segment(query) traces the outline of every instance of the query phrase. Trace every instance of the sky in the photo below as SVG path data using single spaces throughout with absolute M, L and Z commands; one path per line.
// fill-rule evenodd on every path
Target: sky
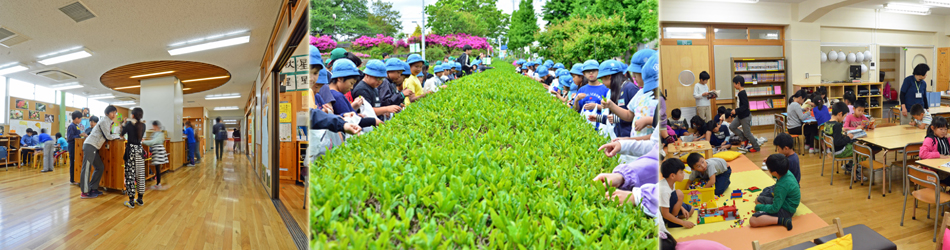
M 411 22 L 416 21 L 421 27 L 421 23 L 423 16 L 423 9 L 422 5 L 424 1 L 426 5 L 433 5 L 437 0 L 388 0 L 387 2 L 393 3 L 393 9 L 400 12 L 402 25 L 403 27 L 402 32 L 406 34 L 411 34 L 415 29 L 416 25 Z M 500 0 L 496 2 L 496 7 L 500 9 L 503 13 L 510 15 L 518 6 L 519 0 Z M 538 20 L 538 25 L 543 29 L 545 21 L 541 20 L 540 16 L 544 2 L 543 0 L 534 0 L 534 4 L 535 13 L 539 15 Z

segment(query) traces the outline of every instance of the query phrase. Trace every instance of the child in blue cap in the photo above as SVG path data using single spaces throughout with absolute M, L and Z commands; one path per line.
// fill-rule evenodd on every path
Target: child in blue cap
M 382 85 L 387 75 L 386 65 L 380 60 L 371 60 L 366 63 L 366 67 L 364 70 L 364 76 L 361 81 L 357 83 L 351 93 L 354 99 L 359 99 L 369 103 L 377 117 L 383 117 L 401 111 L 402 108 L 398 105 L 393 104 L 386 106 L 382 106 L 382 101 L 378 87 Z
M 408 58 L 406 62 L 410 67 L 409 77 L 403 82 L 403 88 L 412 90 L 416 95 L 410 98 L 410 102 L 414 102 L 419 99 L 425 97 L 427 93 L 422 87 L 421 82 L 418 77 L 422 72 L 422 68 L 424 64 L 424 61 L 420 55 L 416 54 L 411 54 Z
M 314 96 L 317 109 L 310 109 L 310 128 L 317 130 L 328 130 L 335 133 L 341 132 L 345 132 L 349 134 L 355 134 L 360 132 L 361 128 L 355 124 L 347 124 L 339 116 L 333 115 L 332 106 L 328 104 L 325 104 L 321 96 L 317 94 L 320 90 L 328 81 L 328 74 L 325 68 L 319 51 L 315 46 L 311 45 L 310 50 L 310 62 L 315 64 L 310 64 L 310 85 L 312 90 L 316 92 Z
M 437 92 L 440 88 L 445 87 L 444 83 L 441 78 L 442 73 L 444 72 L 444 68 L 440 65 L 434 66 L 434 73 L 435 73 L 434 77 L 430 78 L 425 82 L 424 87 L 425 90 L 431 92 Z

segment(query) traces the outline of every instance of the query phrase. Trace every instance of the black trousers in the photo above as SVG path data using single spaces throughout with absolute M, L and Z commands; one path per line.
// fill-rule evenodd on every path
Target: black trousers
M 69 169 L 70 181 L 71 183 L 75 183 L 74 171 L 75 147 L 74 143 L 73 142 L 69 142 L 67 148 L 69 156 Z
M 815 136 L 818 134 L 817 125 L 815 124 L 806 124 L 806 125 L 788 129 L 789 134 L 796 135 L 803 135 L 805 138 L 805 144 L 812 147 L 816 147 L 813 141 Z
M 217 159 L 220 160 L 222 159 L 222 156 L 224 148 L 224 140 L 215 140 L 215 148 Z

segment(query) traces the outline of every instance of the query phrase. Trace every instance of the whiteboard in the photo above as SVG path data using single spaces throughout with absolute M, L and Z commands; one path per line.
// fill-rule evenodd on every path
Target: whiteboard
M 10 133 L 15 133 L 19 135 L 24 135 L 27 128 L 30 128 L 38 132 L 42 129 L 45 128 L 49 134 L 52 130 L 51 129 L 52 124 L 51 123 L 35 121 L 21 120 L 12 119 L 10 122 Z

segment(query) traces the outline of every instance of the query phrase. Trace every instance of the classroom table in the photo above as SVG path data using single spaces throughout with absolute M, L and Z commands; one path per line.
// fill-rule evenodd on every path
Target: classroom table
M 935 170 L 941 171 L 946 173 L 950 173 L 950 168 L 943 166 L 944 165 L 949 162 L 950 162 L 950 159 L 936 158 L 938 159 L 930 159 L 920 160 L 916 161 L 916 164 L 924 166 L 931 168 Z
M 867 137 L 858 138 L 857 140 L 876 146 L 883 148 L 883 156 L 882 162 L 887 163 L 886 156 L 889 151 L 895 151 L 894 159 L 897 160 L 896 150 L 903 149 L 906 145 L 914 143 L 921 143 L 926 135 L 926 130 L 918 129 L 908 125 L 898 125 L 900 126 L 895 126 L 879 128 L 872 130 L 866 131 Z M 886 180 L 881 188 L 887 188 L 889 192 L 891 187 Z M 891 167 L 895 167 L 896 165 L 891 164 Z
M 928 108 L 928 112 L 933 116 L 946 117 L 950 117 L 950 106 L 942 106 L 938 107 L 934 107 Z M 893 122 L 899 122 L 900 117 L 901 115 L 900 106 L 895 106 L 890 109 L 892 114 L 890 120 Z
M 35 152 L 38 148 L 41 152 L 43 148 L 37 147 L 20 147 L 17 152 L 18 156 L 21 156 L 23 151 L 28 151 L 30 155 L 31 154 L 35 154 Z M 27 161 L 33 161 L 31 157 L 27 156 L 29 157 L 21 157 L 20 162 Z M 18 164 L 18 168 L 22 167 L 22 165 Z

